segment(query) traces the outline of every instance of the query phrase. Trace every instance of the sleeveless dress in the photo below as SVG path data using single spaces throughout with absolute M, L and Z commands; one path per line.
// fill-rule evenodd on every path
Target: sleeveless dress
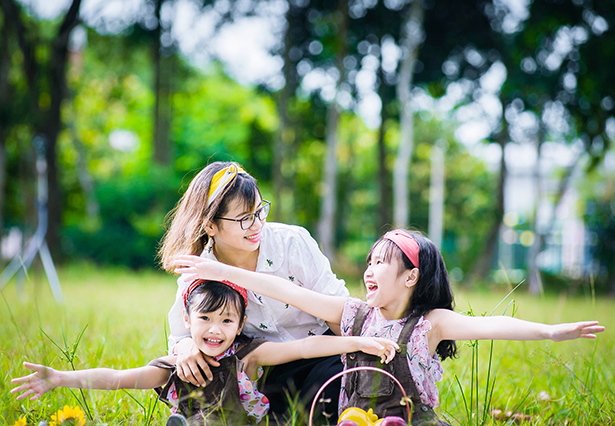
M 243 358 L 262 344 L 265 339 L 254 339 L 240 347 L 240 343 L 234 343 L 225 352 L 214 359 L 220 363 L 219 367 L 210 366 L 214 379 L 204 387 L 198 387 L 183 381 L 178 377 L 175 364 L 164 358 L 153 360 L 148 365 L 171 370 L 171 374 L 166 384 L 162 387 L 156 388 L 160 400 L 168 404 L 173 412 L 178 412 L 187 418 L 190 425 L 217 424 L 221 421 L 225 421 L 229 424 L 247 424 L 260 422 L 266 415 L 269 409 L 269 402 L 266 396 L 258 391 L 255 382 L 251 381 L 243 370 Z M 262 376 L 262 368 L 259 366 L 258 377 Z
M 422 396 L 419 391 L 411 360 L 413 355 L 417 355 L 418 351 L 412 337 L 416 337 L 416 325 L 424 318 L 410 317 L 392 321 L 385 320 L 385 326 L 366 333 L 366 326 L 373 325 L 374 315 L 379 314 L 375 308 L 371 308 L 365 303 L 355 299 L 354 304 L 356 309 L 352 309 L 355 315 L 350 324 L 342 319 L 342 335 L 350 335 L 373 336 L 379 334 L 384 337 L 396 340 L 400 348 L 395 358 L 388 364 L 382 364 L 379 357 L 359 352 L 347 354 L 344 360 L 347 368 L 362 366 L 378 367 L 390 373 L 398 379 L 410 399 L 414 408 L 411 420 L 411 425 L 449 425 L 437 417 L 432 408 L 429 397 L 424 391 Z M 404 396 L 398 385 L 385 375 L 371 371 L 357 371 L 344 376 L 343 390 L 340 395 L 340 410 L 348 406 L 358 407 L 367 410 L 371 407 L 379 417 L 390 416 L 399 416 L 409 420 L 405 404 L 400 404 Z M 396 338 L 381 335 L 391 333 L 395 325 L 399 325 L 393 334 L 397 334 Z M 427 357 L 436 362 L 441 376 L 441 368 L 438 358 Z M 437 404 L 437 392 L 435 398 Z

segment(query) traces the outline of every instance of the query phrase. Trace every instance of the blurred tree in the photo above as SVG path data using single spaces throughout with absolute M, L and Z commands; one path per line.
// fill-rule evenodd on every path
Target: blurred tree
M 169 165 L 171 162 L 171 142 L 169 137 L 171 114 L 170 102 L 171 92 L 171 65 L 169 57 L 171 53 L 171 43 L 167 41 L 166 46 L 162 44 L 162 39 L 163 35 L 170 40 L 170 28 L 164 28 L 164 22 L 161 18 L 161 10 L 166 0 L 154 0 L 154 5 L 155 27 L 151 32 L 154 70 L 154 94 L 155 98 L 154 115 L 153 123 L 154 127 L 153 138 L 153 158 L 156 163 L 162 165 Z M 166 1 L 167 5 L 171 1 Z
M 9 47 L 9 29 L 2 13 L 0 24 L 1 25 L 0 32 L 0 230 L 3 229 L 4 219 L 3 215 L 5 202 L 6 170 L 7 159 L 6 144 L 6 140 L 10 126 L 9 113 L 9 72 L 11 65 L 11 61 Z M 2 232 L 0 232 L 0 243 L 2 240 Z
M 325 142 L 326 150 L 323 169 L 321 211 L 318 229 L 318 235 L 324 254 L 331 260 L 335 260 L 335 235 L 334 228 L 337 210 L 337 190 L 338 156 L 337 149 L 339 134 L 338 130 L 340 111 L 341 107 L 337 98 L 340 84 L 345 81 L 345 69 L 343 62 L 348 51 L 348 0 L 339 0 L 337 4 L 337 10 L 333 11 L 330 24 L 333 30 L 332 53 L 332 68 L 337 76 L 334 91 L 334 96 L 327 105 Z
M 615 97 L 612 73 L 605 73 L 601 64 L 615 55 L 609 35 L 614 32 L 615 8 L 611 5 L 593 5 L 591 1 L 581 3 L 572 1 L 559 3 L 555 9 L 551 1 L 531 5 L 529 19 L 519 33 L 508 37 L 509 42 L 501 51 L 509 72 L 505 84 L 503 104 L 513 118 L 524 114 L 524 110 L 534 114 L 536 125 L 528 132 L 536 145 L 537 159 L 534 171 L 536 197 L 533 218 L 533 233 L 535 238 L 528 254 L 528 273 L 529 289 L 533 294 L 542 291 L 539 267 L 536 261 L 540 251 L 544 249 L 544 239 L 553 229 L 556 214 L 551 214 L 549 219 L 540 216 L 546 200 L 551 206 L 551 211 L 555 212 L 571 181 L 572 173 L 583 156 L 579 152 L 561 175 L 558 188 L 551 200 L 544 196 L 541 159 L 543 143 L 547 140 L 570 145 L 581 139 L 585 151 L 592 160 L 589 164 L 590 169 L 600 161 L 609 145 L 609 138 L 606 132 L 606 124 L 613 106 L 609 100 Z
M 35 133 L 43 136 L 47 142 L 48 184 L 49 198 L 48 208 L 49 220 L 47 235 L 48 244 L 52 251 L 57 251 L 59 246 L 58 235 L 62 219 L 61 189 L 59 184 L 57 156 L 57 138 L 62 127 L 61 114 L 62 103 L 66 96 L 66 69 L 70 34 L 80 21 L 79 16 L 81 0 L 73 0 L 65 13 L 60 19 L 60 23 L 51 37 L 47 37 L 36 29 L 36 23 L 22 10 L 22 6 L 15 0 L 2 0 L 0 4 L 5 22 L 18 42 L 23 70 L 27 84 L 30 109 L 27 116 L 22 119 L 31 124 Z
M 406 227 L 408 223 L 410 210 L 408 198 L 408 172 L 412 156 L 414 141 L 414 130 L 413 113 L 411 103 L 411 91 L 419 55 L 419 48 L 423 42 L 425 37 L 423 28 L 424 8 L 421 0 L 413 0 L 407 10 L 402 15 L 404 17 L 401 23 L 401 52 L 402 58 L 399 67 L 397 85 L 397 99 L 399 103 L 400 115 L 400 136 L 399 145 L 393 172 L 393 222 L 395 227 Z
M 292 115 L 291 105 L 299 84 L 299 77 L 297 71 L 297 64 L 302 55 L 299 46 L 306 37 L 305 31 L 306 13 L 307 9 L 299 2 L 289 1 L 286 14 L 282 53 L 283 64 L 282 71 L 284 79 L 284 86 L 275 96 L 279 120 L 279 124 L 275 136 L 273 150 L 273 160 L 271 177 L 273 188 L 273 220 L 282 222 L 283 216 L 282 211 L 283 199 L 289 198 L 294 199 L 292 180 L 294 182 L 293 176 L 288 176 L 292 173 L 296 174 L 295 167 L 291 167 L 293 147 L 298 136 L 297 118 Z M 291 211 L 294 215 L 294 207 Z M 294 201 L 289 204 L 293 205 Z
M 584 183 L 591 189 L 584 195 L 586 200 L 583 215 L 588 231 L 588 240 L 592 257 L 594 261 L 591 279 L 596 281 L 596 290 L 608 292 L 611 297 L 615 297 L 615 265 L 613 261 L 615 253 L 615 177 L 612 170 L 596 167 L 591 172 Z

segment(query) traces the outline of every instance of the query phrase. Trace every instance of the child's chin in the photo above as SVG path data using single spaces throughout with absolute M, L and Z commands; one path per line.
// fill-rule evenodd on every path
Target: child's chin
M 366 303 L 367 303 L 369 307 L 378 307 L 376 303 L 374 301 L 374 297 L 368 297 L 370 298 L 366 298 Z
M 224 353 L 228 348 L 220 348 L 214 349 L 210 348 L 206 348 L 201 350 L 202 353 L 207 356 L 212 358 L 220 355 Z

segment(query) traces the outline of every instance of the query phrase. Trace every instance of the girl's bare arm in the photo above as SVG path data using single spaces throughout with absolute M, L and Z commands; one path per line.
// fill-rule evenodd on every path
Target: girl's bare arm
M 346 297 L 326 295 L 294 285 L 282 278 L 274 276 L 250 271 L 238 268 L 219 262 L 191 255 L 181 255 L 174 262 L 176 273 L 182 273 L 197 279 L 214 280 L 218 281 L 227 280 L 257 293 L 289 304 L 316 317 L 335 324 L 339 324 Z
M 464 315 L 445 309 L 435 309 L 425 316 L 432 324 L 431 335 L 436 338 L 437 342 L 444 340 L 539 340 L 549 339 L 555 342 L 580 338 L 595 338 L 597 333 L 604 331 L 604 327 L 599 325 L 598 321 L 589 321 L 550 325 L 522 320 L 505 316 L 473 317 Z
M 23 393 L 18 396 L 18 400 L 30 397 L 33 401 L 47 392 L 57 387 L 116 390 L 121 389 L 151 389 L 165 384 L 169 377 L 169 370 L 151 366 L 122 370 L 102 368 L 72 371 L 61 371 L 45 366 L 24 362 L 24 366 L 35 372 L 27 376 L 13 379 L 10 382 L 21 385 L 12 389 L 11 393 Z
M 281 342 L 265 342 L 244 358 L 246 363 L 253 366 L 260 365 L 276 365 L 296 360 L 328 356 L 359 351 L 374 355 L 379 356 L 384 363 L 388 363 L 394 358 L 398 345 L 390 339 L 355 336 L 337 336 L 319 335 L 293 341 Z

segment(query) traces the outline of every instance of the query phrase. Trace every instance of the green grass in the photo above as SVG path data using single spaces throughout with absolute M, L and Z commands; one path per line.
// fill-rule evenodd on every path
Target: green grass
M 59 270 L 66 303 L 61 306 L 54 301 L 45 278 L 35 274 L 26 279 L 24 296 L 17 294 L 15 283 L 11 282 L 2 292 L 0 303 L 0 425 L 11 425 L 21 416 L 26 416 L 30 425 L 46 419 L 65 405 L 79 405 L 85 410 L 79 391 L 56 389 L 36 401 L 17 401 L 9 392 L 12 386 L 9 379 L 29 373 L 22 365 L 23 360 L 49 365 L 58 369 L 71 369 L 58 348 L 42 333 L 41 328 L 61 347 L 71 347 L 87 326 L 76 350 L 75 368 L 111 367 L 126 368 L 141 366 L 166 352 L 166 315 L 174 299 L 176 286 L 174 277 L 154 272 L 138 272 L 81 265 L 73 265 Z M 561 424 L 598 425 L 615 423 L 615 375 L 614 300 L 588 297 L 573 298 L 550 296 L 537 298 L 515 292 L 516 317 L 550 323 L 596 319 L 608 328 L 596 341 L 586 340 L 559 343 L 547 342 L 494 342 L 490 376 L 495 383 L 489 409 L 514 410 L 532 416 L 529 425 Z M 483 417 L 490 342 L 480 342 L 478 357 L 478 380 L 472 381 L 472 349 L 459 341 L 460 358 L 445 361 L 443 380 L 439 385 L 441 405 L 436 411 L 452 424 L 475 425 L 496 423 L 490 415 Z M 154 391 L 83 391 L 95 424 L 122 425 L 144 425 L 155 400 Z M 470 305 L 475 314 L 490 313 L 505 295 L 505 291 L 463 293 L 457 290 L 456 303 L 458 311 L 467 311 Z M 163 425 L 170 410 L 159 402 L 153 410 L 151 425 Z M 473 413 L 466 409 L 472 385 L 478 386 L 479 409 Z M 508 305 L 504 302 L 495 314 L 502 314 Z M 353 293 L 359 297 L 362 290 L 354 287 Z

